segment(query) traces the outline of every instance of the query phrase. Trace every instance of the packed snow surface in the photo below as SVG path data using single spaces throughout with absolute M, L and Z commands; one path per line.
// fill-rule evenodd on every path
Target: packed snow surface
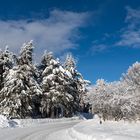
M 127 122 L 121 121 L 117 122 L 113 121 L 109 121 L 103 122 L 101 125 L 98 119 L 92 119 L 94 120 L 89 120 L 83 121 L 80 123 L 79 123 L 71 128 L 69 128 L 69 129 L 57 132 L 50 136 L 50 139 L 53 140 L 140 140 L 140 122 Z M 56 136 L 59 135 L 59 137 Z
M 79 121 L 79 117 L 70 118 L 54 119 L 29 119 L 17 120 L 13 120 L 14 122 L 18 121 L 20 127 L 16 127 L 14 128 L 8 125 L 8 122 L 11 122 L 12 120 L 11 121 L 6 119 L 6 118 L 2 116 L 0 119 L 1 122 L 4 122 L 5 125 L 7 124 L 6 128 L 0 128 L 0 140 L 48 140 L 49 135 L 54 135 L 52 134 L 58 131 L 63 130 L 70 128 L 81 121 L 80 119 Z M 4 126 L 4 125 L 2 125 L 0 126 Z
M 19 121 L 20 123 L 20 127 L 17 127 L 13 129 L 9 128 L 0 129 L 0 140 L 140 140 L 140 122 L 132 122 L 118 121 L 120 122 L 109 121 L 103 122 L 101 125 L 98 118 L 96 118 L 89 120 L 79 120 L 79 118 L 71 118 L 65 119 L 67 118 L 64 118 L 60 119 L 24 119 Z M 2 116 L 0 116 L 0 120 L 1 124 L 0 125 L 3 126 L 9 127 L 9 120 Z M 17 122 L 17 119 L 13 121 Z

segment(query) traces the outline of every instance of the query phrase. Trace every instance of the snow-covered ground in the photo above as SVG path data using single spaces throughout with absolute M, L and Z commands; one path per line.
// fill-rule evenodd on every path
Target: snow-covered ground
M 131 123 L 117 122 L 106 122 L 101 125 L 101 124 L 95 122 L 89 121 L 86 122 L 81 124 L 79 124 L 68 131 L 70 135 L 78 140 L 140 140 L 140 123 L 136 124 L 135 123 L 129 124 Z
M 0 123 L 1 127 L 3 126 L 4 128 L 0 128 L 0 140 L 140 140 L 140 122 L 127 122 L 121 121 L 117 122 L 111 121 L 107 121 L 100 124 L 98 118 L 96 118 L 89 120 L 80 120 L 79 117 L 70 118 L 54 119 L 35 119 L 17 120 L 13 120 L 12 122 L 16 123 L 17 125 L 13 126 L 16 128 L 14 128 L 10 125 L 9 124 L 11 121 L 6 119 L 5 117 L 1 116 L 0 117 Z M 11 127 L 9 128 L 5 128 L 6 127 Z
M 120 122 L 108 121 L 104 122 L 101 124 L 100 124 L 98 119 L 92 119 L 94 120 L 89 120 L 83 121 L 79 123 L 71 128 L 54 133 L 50 137 L 51 140 L 140 140 L 140 122 L 131 122 L 118 121 Z M 56 138 L 54 138 L 58 136 L 60 137 Z
M 68 118 L 56 119 L 33 119 L 13 120 L 9 120 L 5 117 L 1 115 L 0 116 L 0 140 L 48 140 L 49 135 L 51 135 L 56 132 L 62 130 L 64 130 L 70 128 L 76 124 L 82 121 L 82 120 L 79 119 L 79 117 Z M 14 125 L 15 124 L 17 125 Z
M 0 116 L 0 128 L 9 128 L 20 127 L 19 124 L 20 126 L 20 121 L 18 120 L 8 120 L 5 116 L 1 115 Z

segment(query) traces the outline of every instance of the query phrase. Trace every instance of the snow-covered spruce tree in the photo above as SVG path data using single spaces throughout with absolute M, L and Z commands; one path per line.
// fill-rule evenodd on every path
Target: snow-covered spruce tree
M 72 108 L 73 96 L 66 90 L 68 87 L 70 83 L 70 81 L 68 75 L 66 74 L 64 69 L 57 58 L 56 60 L 51 52 L 47 52 L 49 53 L 45 53 L 42 60 L 42 69 L 43 67 L 42 76 L 42 87 L 43 93 L 41 105 L 42 105 L 41 110 L 43 117 L 53 117 L 66 116 L 64 117 L 70 116 L 72 115 L 71 108 Z
M 32 63 L 32 59 L 33 47 L 32 42 L 30 42 L 28 43 L 23 45 L 22 49 L 21 50 L 20 55 L 17 59 L 17 65 L 10 69 L 5 79 L 4 83 L 4 87 L 0 92 L 0 113 L 10 118 L 20 118 L 33 117 L 39 113 L 39 109 L 40 99 L 39 101 L 40 96 L 42 93 L 41 89 L 36 81 L 36 69 Z
M 65 61 L 64 66 L 66 70 L 67 75 L 69 75 L 70 81 L 70 85 L 67 90 L 68 90 L 69 93 L 74 97 L 73 106 L 73 111 L 74 113 L 78 111 L 79 112 L 85 112 L 83 111 L 87 112 L 88 110 L 88 104 L 86 104 L 84 103 L 84 99 L 87 94 L 86 95 L 87 91 L 87 88 L 85 87 L 91 83 L 88 81 L 83 79 L 82 74 L 77 71 L 76 68 L 76 61 L 72 55 L 71 54 L 67 54 L 66 60 Z
M 0 91 L 3 87 L 4 81 L 4 77 L 5 77 L 9 70 L 10 69 L 12 68 L 14 63 L 14 58 L 13 60 L 14 57 L 12 56 L 14 56 L 12 52 L 9 52 L 8 47 L 6 47 L 4 51 L 0 50 Z

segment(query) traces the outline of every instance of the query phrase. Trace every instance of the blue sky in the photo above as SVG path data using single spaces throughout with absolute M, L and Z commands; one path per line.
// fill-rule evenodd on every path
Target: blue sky
M 46 49 L 55 53 L 55 55 L 64 58 L 67 52 L 71 52 L 74 56 L 78 60 L 77 69 L 83 74 L 84 78 L 89 80 L 93 83 L 99 78 L 103 78 L 108 81 L 118 80 L 121 76 L 128 68 L 131 65 L 135 62 L 140 60 L 140 1 L 138 0 L 69 0 L 10 0 L 0 0 L 0 45 L 3 50 L 5 45 L 8 45 L 10 50 L 17 52 L 22 44 L 30 40 L 34 40 L 35 48 L 35 53 L 38 57 L 34 59 L 38 62 L 38 59 Z

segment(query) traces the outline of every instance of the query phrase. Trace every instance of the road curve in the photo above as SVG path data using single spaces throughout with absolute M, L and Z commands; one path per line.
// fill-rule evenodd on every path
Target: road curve
M 11 128 L 0 129 L 0 140 L 50 140 L 49 137 L 52 133 L 57 132 L 61 130 L 70 128 L 79 122 L 81 121 L 76 120 L 72 120 L 74 121 L 60 122 L 48 123 L 40 124 L 33 126 L 22 128 L 15 128 L 11 129 Z M 57 139 L 59 139 L 58 137 Z

